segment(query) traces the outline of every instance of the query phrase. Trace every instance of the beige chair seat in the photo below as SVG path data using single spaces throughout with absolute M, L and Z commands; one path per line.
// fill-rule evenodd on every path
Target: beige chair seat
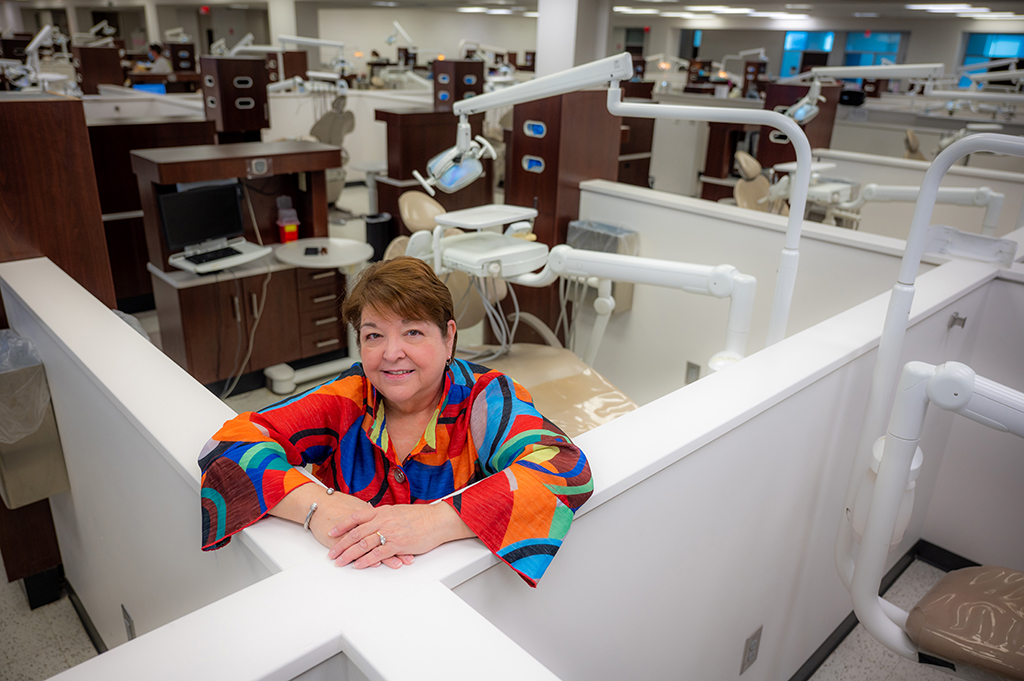
M 923 652 L 953 662 L 988 672 L 998 679 L 1024 680 L 1024 572 L 991 566 L 982 566 L 953 571 L 942 578 L 911 610 L 906 627 L 907 633 Z
M 506 356 L 483 362 L 485 366 L 511 376 L 531 393 L 536 407 L 540 412 L 563 430 L 570 438 L 575 437 L 639 407 L 602 376 L 567 349 L 531 343 L 514 343 Z

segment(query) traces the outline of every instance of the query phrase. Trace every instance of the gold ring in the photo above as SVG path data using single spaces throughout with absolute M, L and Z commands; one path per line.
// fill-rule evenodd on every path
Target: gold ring
M 379 539 L 379 543 L 380 547 L 385 545 L 387 540 L 386 540 L 385 536 L 378 531 L 374 532 L 378 535 Z

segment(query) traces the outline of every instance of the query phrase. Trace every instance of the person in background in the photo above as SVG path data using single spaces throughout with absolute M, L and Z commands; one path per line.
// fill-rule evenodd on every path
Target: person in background
M 147 72 L 155 74 L 169 74 L 173 72 L 173 67 L 170 59 L 163 55 L 162 47 L 156 43 L 149 46 L 148 54 L 151 64 Z
M 372 265 L 362 274 L 343 302 L 342 317 L 356 329 L 361 361 L 332 381 L 259 411 L 240 414 L 214 435 L 201 452 L 203 550 L 220 549 L 233 535 L 268 513 L 304 525 L 328 550 L 329 559 L 363 568 L 383 564 L 396 569 L 445 542 L 475 536 L 534 587 L 564 541 L 575 513 L 591 495 L 593 487 L 588 461 L 568 437 L 534 408 L 530 394 L 509 376 L 454 357 L 457 338 L 452 296 L 427 263 L 415 258 L 402 257 Z M 308 464 L 321 486 L 292 467 Z

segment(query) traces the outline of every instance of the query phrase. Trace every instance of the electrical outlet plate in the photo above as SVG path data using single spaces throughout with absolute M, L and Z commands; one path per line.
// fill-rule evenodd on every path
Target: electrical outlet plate
M 701 367 L 695 363 L 687 362 L 686 369 L 686 376 L 685 381 L 687 385 L 694 382 L 700 378 L 700 373 Z
M 756 660 L 758 654 L 763 625 L 745 641 L 743 652 L 743 657 L 740 674 L 742 675 Z

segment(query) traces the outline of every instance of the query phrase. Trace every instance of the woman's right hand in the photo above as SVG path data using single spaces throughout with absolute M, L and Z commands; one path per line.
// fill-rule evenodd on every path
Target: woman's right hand
M 329 535 L 330 531 L 336 527 L 353 525 L 352 518 L 359 512 L 373 507 L 369 504 L 352 496 L 336 492 L 326 496 L 326 501 L 318 502 L 318 507 L 310 522 L 310 529 L 321 544 L 330 549 L 338 543 L 338 538 Z M 395 555 L 383 559 L 376 565 L 383 564 L 395 570 L 414 561 L 414 557 L 410 555 Z

